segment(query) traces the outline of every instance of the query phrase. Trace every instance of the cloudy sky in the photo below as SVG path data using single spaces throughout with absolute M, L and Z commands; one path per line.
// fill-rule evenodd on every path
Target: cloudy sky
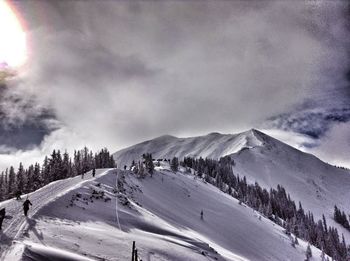
M 234 133 L 255 127 L 332 163 L 350 166 L 350 107 L 349 24 L 349 7 L 345 1 L 118 1 L 21 1 L 13 3 L 22 19 L 27 37 L 28 60 L 16 77 L 0 85 L 0 157 L 2 166 L 19 161 L 32 161 L 54 148 L 69 149 L 79 148 L 86 145 L 94 149 L 107 147 L 112 151 L 148 139 L 165 134 L 180 136 L 200 135 L 212 132 Z

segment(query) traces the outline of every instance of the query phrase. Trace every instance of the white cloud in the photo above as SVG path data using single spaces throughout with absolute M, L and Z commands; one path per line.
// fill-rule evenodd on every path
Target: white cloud
M 302 151 L 313 154 L 322 160 L 330 164 L 350 168 L 349 147 L 350 149 L 350 135 L 349 131 L 350 127 L 350 123 L 339 123 L 341 124 L 334 125 L 329 132 L 327 132 L 326 136 L 319 140 L 313 139 L 306 135 L 301 134 L 290 131 L 285 131 L 277 129 L 269 129 L 261 130 L 265 133 L 281 141 Z
M 286 131 L 278 129 L 262 129 L 262 132 L 266 133 L 266 134 L 287 144 L 293 147 L 303 151 L 306 151 L 306 145 L 311 146 L 313 146 L 312 147 L 317 145 L 317 143 L 318 142 L 306 135 L 301 134 L 289 131 Z
M 319 146 L 311 149 L 308 151 L 330 163 L 339 166 L 344 166 L 350 168 L 350 156 L 349 158 L 350 152 L 350 123 L 339 123 L 341 124 L 334 125 L 331 130 L 327 133 L 325 138 L 323 138 Z
M 36 162 L 42 164 L 45 155 L 49 156 L 53 150 L 61 150 L 62 152 L 66 150 L 72 155 L 73 149 L 82 149 L 85 145 L 89 144 L 89 137 L 79 134 L 73 132 L 65 127 L 62 127 L 57 130 L 52 132 L 50 135 L 46 136 L 41 145 L 31 150 L 16 150 L 9 148 L 4 147 L 0 147 L 1 151 L 8 151 L 4 154 L 0 154 L 0 170 L 4 170 L 10 166 L 18 167 L 19 163 L 22 162 L 25 167 Z M 101 148 L 92 148 L 96 150 Z

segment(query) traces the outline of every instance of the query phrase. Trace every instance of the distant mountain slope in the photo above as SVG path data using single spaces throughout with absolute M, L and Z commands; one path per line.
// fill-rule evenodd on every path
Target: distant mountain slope
M 218 159 L 223 156 L 231 155 L 235 163 L 233 167 L 234 173 L 244 176 L 252 183 L 257 182 L 264 187 L 268 188 L 275 187 L 279 184 L 285 187 L 294 200 L 302 202 L 304 208 L 311 210 L 319 219 L 324 213 L 330 224 L 336 226 L 343 233 L 350 242 L 350 233 L 335 223 L 332 217 L 335 204 L 350 214 L 350 172 L 330 165 L 310 154 L 304 153 L 257 130 L 253 130 L 234 135 L 214 133 L 205 136 L 186 138 L 178 138 L 171 136 L 164 136 L 129 147 L 115 153 L 114 158 L 120 164 L 129 164 L 133 159 L 138 160 L 143 153 L 152 153 L 154 158 L 171 158 L 175 156 L 181 158 L 188 156 Z
M 73 188 L 51 196 L 56 197 L 46 204 L 33 216 L 27 219 L 26 224 L 18 234 L 14 248 L 5 256 L 5 260 L 58 260 L 77 260 L 73 255 L 85 256 L 81 260 L 130 260 L 132 240 L 135 240 L 139 255 L 143 260 L 152 260 L 156 261 L 171 260 L 205 261 L 210 260 L 226 261 L 233 260 L 241 261 L 250 260 L 303 260 L 305 256 L 306 243 L 300 239 L 295 249 L 291 245 L 291 238 L 284 233 L 282 228 L 263 217 L 259 220 L 259 214 L 248 207 L 239 204 L 237 200 L 229 196 L 213 186 L 182 171 L 174 173 L 166 166 L 160 166 L 152 177 L 141 179 L 129 171 L 112 170 L 102 174 L 94 180 L 79 183 Z M 313 247 L 314 260 L 320 260 L 320 251 Z M 200 217 L 200 210 L 204 210 L 204 218 Z M 41 190 L 50 192 L 48 185 Z M 32 194 L 33 199 L 37 191 Z
M 255 134 L 257 130 L 253 130 L 242 133 L 233 135 L 229 134 L 211 133 L 205 136 L 185 138 L 177 138 L 173 136 L 167 135 L 162 136 L 155 139 L 143 142 L 117 152 L 113 155 L 118 164 L 125 164 L 129 165 L 132 161 L 140 159 L 143 153 L 152 153 L 154 158 L 170 158 L 175 156 L 182 158 L 186 156 L 218 159 L 218 158 L 235 153 L 244 148 L 250 148 L 262 145 L 262 141 L 257 138 Z

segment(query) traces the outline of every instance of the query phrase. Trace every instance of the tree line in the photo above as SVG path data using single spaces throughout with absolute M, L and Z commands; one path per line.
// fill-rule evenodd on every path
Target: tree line
M 133 160 L 130 166 L 130 170 L 131 170 L 141 178 L 144 178 L 148 173 L 152 177 L 154 170 L 155 167 L 153 161 L 155 160 L 152 158 L 152 154 L 148 153 L 142 155 L 142 160 L 140 160 L 136 162 Z M 124 169 L 128 168 L 126 167 L 128 166 L 124 166 Z
M 325 253 L 336 260 L 348 260 L 350 250 L 346 243 L 343 235 L 340 237 L 336 228 L 327 225 L 324 215 L 321 220 L 316 220 L 311 212 L 303 209 L 301 202 L 297 206 L 295 202 L 281 185 L 277 185 L 277 189 L 272 189 L 268 190 L 260 186 L 257 182 L 254 184 L 248 184 L 246 178 L 234 174 L 232 166 L 235 162 L 229 157 L 224 157 L 219 160 L 205 159 L 201 158 L 197 159 L 188 157 L 179 163 L 184 167 L 195 170 L 197 175 L 227 193 L 238 199 L 240 203 L 244 203 L 262 214 L 277 224 L 285 228 L 287 234 L 293 233 L 295 236 L 303 239 L 322 250 L 323 255 Z M 173 158 L 174 166 L 177 169 L 176 165 L 177 159 Z M 291 244 L 295 245 L 297 241 Z
M 112 156 L 106 148 L 105 148 L 94 154 L 92 151 L 85 147 L 84 149 L 76 151 L 75 150 L 72 158 L 66 151 L 62 154 L 60 150 L 54 150 L 50 156 L 46 156 L 42 164 L 37 163 L 29 165 L 26 169 L 21 162 L 17 170 L 12 166 L 8 168 L 0 174 L 0 201 L 14 197 L 15 194 L 19 192 L 24 193 L 29 193 L 42 187 L 53 181 L 81 175 L 90 170 L 97 168 L 112 168 L 116 165 Z
M 334 220 L 345 228 L 350 231 L 350 226 L 348 218 L 344 211 L 341 211 L 335 204 L 334 211 Z M 349 218 L 350 220 L 350 216 L 349 214 Z

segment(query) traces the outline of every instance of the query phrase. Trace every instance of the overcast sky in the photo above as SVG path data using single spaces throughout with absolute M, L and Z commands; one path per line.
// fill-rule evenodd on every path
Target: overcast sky
M 3 165 L 24 158 L 32 159 L 46 153 L 53 148 L 70 149 L 86 145 L 94 149 L 107 146 L 113 152 L 123 147 L 164 134 L 180 136 L 199 135 L 214 132 L 236 133 L 253 127 L 263 129 L 299 148 L 315 153 L 324 160 L 349 166 L 350 144 L 349 124 L 350 116 L 349 66 L 349 41 L 348 6 L 342 1 L 170 1 L 23 1 L 15 3 L 26 24 L 29 53 L 28 64 L 18 77 L 0 89 L 1 127 L 2 151 L 8 155 L 1 155 Z M 12 129 L 17 130 L 11 140 Z

